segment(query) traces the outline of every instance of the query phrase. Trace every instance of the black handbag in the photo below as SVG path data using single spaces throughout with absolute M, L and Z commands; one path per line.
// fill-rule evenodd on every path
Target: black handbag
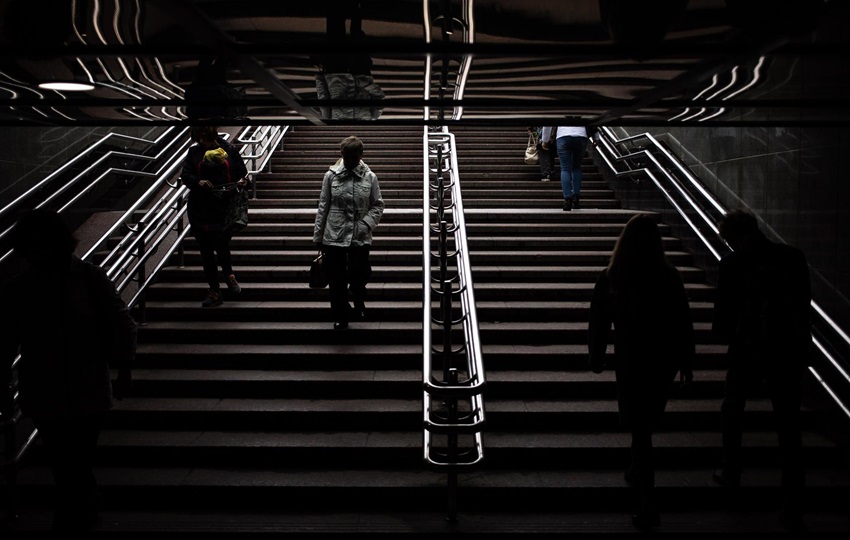
M 313 289 L 321 289 L 327 287 L 328 283 L 325 266 L 324 265 L 323 253 L 320 251 L 311 264 L 310 269 L 309 287 Z
M 237 188 L 228 201 L 227 213 L 225 218 L 224 231 L 230 234 L 234 234 L 242 231 L 248 225 L 248 196 L 247 189 L 243 188 Z

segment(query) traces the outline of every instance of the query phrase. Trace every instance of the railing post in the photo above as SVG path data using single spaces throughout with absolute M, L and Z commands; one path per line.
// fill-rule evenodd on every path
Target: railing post
M 185 267 L 185 253 L 184 242 L 181 240 L 178 245 L 177 250 L 177 266 L 181 268 Z M 182 218 L 177 220 L 177 227 L 176 231 L 179 239 L 186 226 Z M 187 204 L 186 198 L 179 198 L 177 202 L 176 212 L 179 216 L 179 213 L 182 209 L 183 205 Z
M 142 290 L 137 304 L 138 308 L 138 319 L 139 324 L 146 324 L 146 293 Z M 145 264 L 139 264 L 139 268 L 136 279 L 139 288 L 142 288 L 146 280 L 146 273 Z M 138 261 L 143 261 L 145 250 L 145 241 L 144 236 L 141 236 L 137 252 Z
M 455 469 L 450 469 L 447 476 L 447 521 L 452 522 L 457 522 L 457 489 L 458 485 L 457 472 Z M 452 433 L 447 436 L 447 461 L 450 463 L 457 463 L 458 459 L 458 438 L 457 434 Z M 454 424 L 458 423 L 458 401 L 455 396 L 451 396 L 448 402 L 447 421 Z M 456 368 L 452 367 L 449 371 L 447 380 L 450 385 L 457 385 L 458 381 L 458 372 Z
M 440 279 L 441 289 L 440 310 L 442 319 L 443 337 L 443 347 L 442 351 L 443 361 L 444 380 L 448 380 L 452 366 L 451 356 L 452 306 L 452 300 L 451 296 L 452 288 L 450 279 L 448 278 L 447 233 L 447 223 L 444 219 L 440 224 L 439 246 L 440 262 Z
M 15 460 L 17 451 L 16 422 L 15 414 L 14 397 L 15 388 L 12 379 L 11 365 L 3 368 L 3 386 L 2 403 L 0 403 L 2 424 L 4 435 L 3 473 L 5 488 L 5 497 L 7 501 L 7 513 L 6 520 L 11 521 L 17 519 L 17 464 Z

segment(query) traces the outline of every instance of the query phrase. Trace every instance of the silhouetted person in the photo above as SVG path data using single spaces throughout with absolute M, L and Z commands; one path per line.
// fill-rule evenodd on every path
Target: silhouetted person
M 196 144 L 188 149 L 180 178 L 190 191 L 188 203 L 188 219 L 199 246 L 205 277 L 209 286 L 206 297 L 202 302 L 202 307 L 214 307 L 223 304 L 218 271 L 220 265 L 230 294 L 239 294 L 241 289 L 232 268 L 230 247 L 231 231 L 225 230 L 225 224 L 231 201 L 237 194 L 237 189 L 247 185 L 247 169 L 238 150 L 218 136 L 217 128 L 213 126 L 192 127 L 191 138 Z
M 615 330 L 614 355 L 618 400 L 621 421 L 631 433 L 631 463 L 625 474 L 626 481 L 638 488 L 641 501 L 640 510 L 633 518 L 634 526 L 643 529 L 658 525 L 660 519 L 653 495 L 654 481 L 654 467 L 652 453 L 652 433 L 665 407 L 677 372 L 681 373 L 681 382 L 692 382 L 692 365 L 695 352 L 694 334 L 687 295 L 679 272 L 666 259 L 659 230 L 652 218 L 644 214 L 638 214 L 629 220 L 616 243 L 609 266 L 599 276 L 593 293 L 589 326 L 590 366 L 595 374 L 603 371 L 605 354 L 612 322 Z
M 112 406 L 113 395 L 120 400 L 130 388 L 130 364 L 135 352 L 135 323 L 104 270 L 73 255 L 76 240 L 61 218 L 53 211 L 33 210 L 16 224 L 12 233 L 13 250 L 29 263 L 27 269 L 4 286 L 2 298 L 2 367 L 6 379 L 13 359 L 20 353 L 18 373 L 20 406 L 23 413 L 31 417 L 41 436 L 51 466 L 56 487 L 54 529 L 86 529 L 94 525 L 97 515 L 97 488 L 93 468 L 94 455 L 100 430 L 106 413 Z M 110 380 L 110 366 L 118 369 L 119 377 L 113 386 Z
M 714 480 L 725 487 L 739 487 L 742 471 L 741 451 L 743 414 L 747 398 L 756 387 L 766 383 L 777 421 L 783 493 L 782 522 L 791 527 L 802 525 L 801 494 L 804 484 L 800 417 L 802 382 L 811 340 L 809 313 L 811 296 L 808 265 L 804 254 L 796 248 L 769 241 L 758 228 L 756 218 L 746 211 L 736 210 L 727 214 L 720 222 L 720 234 L 734 251 L 720 261 L 717 294 L 714 312 L 713 330 L 722 341 L 728 345 L 728 368 L 722 412 L 723 458 L 722 468 L 714 473 Z
M 366 287 L 370 273 L 369 255 L 373 231 L 380 221 L 384 209 L 384 205 L 377 177 L 363 161 L 363 143 L 357 137 L 351 136 L 343 140 L 340 147 L 342 158 L 337 161 L 324 176 L 314 227 L 313 241 L 323 250 L 330 292 L 331 309 L 334 322 L 334 329 L 346 329 L 352 316 L 349 300 L 349 284 L 354 307 L 354 319 L 365 319 Z

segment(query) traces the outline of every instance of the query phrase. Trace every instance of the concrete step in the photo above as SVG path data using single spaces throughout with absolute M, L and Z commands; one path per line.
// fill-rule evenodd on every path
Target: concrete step
M 379 344 L 359 345 L 346 343 L 298 344 L 227 344 L 202 342 L 164 343 L 142 343 L 138 344 L 137 366 L 141 368 L 174 369 L 264 369 L 268 370 L 287 369 L 350 369 L 354 366 L 359 369 L 366 365 L 374 369 L 397 370 L 401 369 L 422 370 L 422 344 Z M 482 349 L 488 370 L 516 370 L 520 366 L 525 370 L 587 370 L 587 344 L 558 343 L 543 345 L 513 344 L 505 345 L 483 344 Z M 695 369 L 726 369 L 726 346 L 711 344 L 696 344 Z M 330 316 L 326 326 L 331 329 Z
M 117 403 L 107 418 L 105 427 L 109 429 L 133 426 L 133 430 L 221 430 L 223 426 L 238 426 L 242 430 L 279 431 L 283 425 L 287 430 L 346 431 L 408 431 L 421 434 L 422 401 L 420 390 L 407 398 L 384 398 L 348 399 L 323 396 L 319 399 L 206 398 L 186 397 L 131 397 Z M 487 431 L 508 431 L 516 433 L 552 430 L 554 426 L 564 431 L 615 431 L 621 429 L 616 401 L 603 397 L 596 399 L 487 399 Z M 721 397 L 709 399 L 672 399 L 658 422 L 657 431 L 681 430 L 683 424 L 693 431 L 716 431 L 720 421 Z M 775 430 L 774 417 L 769 399 L 748 401 L 744 425 L 747 431 Z M 801 420 L 808 429 L 817 426 L 817 411 L 806 411 Z
M 258 399 L 273 399 L 283 396 L 292 399 L 317 399 L 331 397 L 335 399 L 366 399 L 375 395 L 387 399 L 405 399 L 417 394 L 422 384 L 421 375 L 411 370 L 375 370 L 367 364 L 347 370 L 309 369 L 301 371 L 290 366 L 285 370 L 252 370 L 248 364 L 242 369 L 138 369 L 134 374 L 134 397 L 153 397 L 238 398 L 242 396 L 251 396 Z M 487 379 L 487 399 L 555 399 L 567 395 L 574 399 L 588 399 L 601 396 L 616 397 L 615 377 L 612 371 L 597 375 L 585 370 L 576 371 L 538 371 L 492 370 Z M 693 385 L 686 391 L 689 399 L 714 399 L 722 395 L 725 371 L 696 371 Z M 671 393 L 676 393 L 678 383 L 671 383 Z
M 315 207 L 318 196 L 318 191 L 313 198 L 297 199 L 291 199 L 287 197 L 272 199 L 255 199 L 251 201 L 250 208 L 264 208 L 268 207 L 281 208 L 300 208 L 310 205 Z M 463 203 L 466 208 L 516 208 L 516 203 L 514 199 L 501 199 L 495 198 L 485 199 L 465 198 Z M 619 208 L 619 202 L 613 198 L 600 198 L 586 200 L 582 199 L 582 209 L 573 212 L 586 212 L 596 210 L 607 210 Z M 554 210 L 552 209 L 562 210 L 563 199 L 549 197 L 545 198 L 524 198 L 524 203 L 534 208 Z M 422 208 L 422 197 L 412 198 L 384 199 L 386 205 L 407 208 Z
M 483 250 L 488 248 L 496 250 L 561 250 L 565 248 L 581 250 L 603 250 L 612 251 L 617 240 L 617 237 L 591 236 L 578 236 L 562 237 L 552 236 L 504 237 L 479 235 L 469 237 L 467 241 L 470 248 L 474 250 Z M 315 245 L 311 234 L 298 236 L 252 236 L 240 235 L 233 238 L 230 244 L 232 251 L 277 248 L 285 248 L 290 249 L 298 247 L 314 249 Z M 373 245 L 385 248 L 413 249 L 422 247 L 422 236 L 385 236 L 378 228 L 373 235 Z M 681 251 L 681 242 L 678 238 L 668 237 L 662 239 L 665 250 L 674 251 Z M 194 238 L 188 238 L 185 242 L 186 249 L 197 249 L 197 243 Z M 431 238 L 431 249 L 436 250 L 439 244 L 439 239 Z
M 201 512 L 215 510 L 231 515 L 237 512 L 280 511 L 284 500 L 286 512 L 299 511 L 315 512 L 317 508 L 345 508 L 347 512 L 374 511 L 376 506 L 387 512 L 427 511 L 441 514 L 445 509 L 445 475 L 424 470 L 404 471 L 377 469 L 305 470 L 283 466 L 271 468 L 189 467 L 140 467 L 101 467 L 96 470 L 106 510 Z M 634 508 L 633 490 L 624 483 L 622 469 L 565 466 L 557 470 L 531 471 L 523 468 L 493 471 L 488 474 L 462 473 L 457 480 L 464 494 L 463 507 L 465 512 L 502 511 L 564 512 L 565 505 L 572 512 L 607 510 L 627 513 Z M 731 495 L 711 482 L 712 467 L 692 468 L 658 470 L 656 476 L 656 495 L 659 506 L 667 512 L 692 511 L 695 499 L 699 501 L 701 511 L 728 509 Z M 739 494 L 748 511 L 776 511 L 780 502 L 779 476 L 773 468 L 755 468 L 748 471 Z M 849 484 L 846 474 L 836 475 L 832 469 L 817 468 L 809 471 L 807 479 L 807 503 L 820 512 L 842 510 L 844 502 L 842 494 Z M 21 504 L 32 504 L 46 497 L 51 482 L 49 470 L 34 467 L 21 473 Z
M 526 266 L 532 263 L 547 266 L 572 266 L 585 265 L 598 266 L 605 265 L 610 260 L 611 250 L 567 250 L 568 246 L 562 246 L 560 250 L 478 250 L 470 252 L 470 259 L 473 266 L 500 263 L 505 265 L 516 264 Z M 301 246 L 303 249 L 293 249 L 286 246 L 288 249 L 242 250 L 235 249 L 231 251 L 233 260 L 239 264 L 283 265 L 288 263 L 305 264 L 305 271 L 316 254 L 315 247 Z M 370 262 L 374 265 L 421 265 L 422 258 L 421 250 L 394 250 L 378 249 L 374 245 L 370 252 Z M 692 261 L 692 254 L 682 251 L 669 251 L 666 256 L 675 266 L 689 266 Z M 200 265 L 200 252 L 186 250 L 184 265 Z
M 476 265 L 473 270 L 473 282 L 479 284 L 490 282 L 514 282 L 522 280 L 532 281 L 557 282 L 595 281 L 603 270 L 604 266 L 510 266 Z M 244 286 L 260 282 L 301 281 L 304 277 L 303 264 L 271 266 L 255 265 L 251 266 L 234 265 L 234 273 Z M 375 283 L 395 281 L 405 282 L 422 281 L 422 269 L 410 266 L 379 266 L 373 265 L 370 280 Z M 159 283 L 173 282 L 200 283 L 205 282 L 201 266 L 169 267 L 161 272 L 158 279 Z M 705 273 L 702 269 L 691 267 L 679 267 L 679 271 L 685 283 L 696 283 L 703 282 Z
M 173 431 L 127 431 L 115 429 L 104 431 L 99 439 L 98 462 L 101 467 L 119 467 L 123 464 L 136 462 L 149 467 L 216 467 L 224 463 L 251 463 L 253 467 L 274 467 L 282 463 L 302 463 L 303 467 L 329 470 L 355 467 L 416 470 L 421 458 L 421 434 L 410 432 L 341 432 Z M 629 459 L 630 433 L 622 432 L 594 432 L 488 433 L 487 471 L 511 470 L 517 461 L 535 464 L 536 469 L 561 467 L 564 462 L 583 463 L 586 467 L 605 468 L 615 463 L 627 463 Z M 653 438 L 655 458 L 663 468 L 712 467 L 721 451 L 720 438 L 716 433 L 659 432 Z M 778 450 L 775 435 L 764 432 L 746 433 L 742 458 L 747 468 L 777 466 Z M 805 460 L 810 467 L 835 466 L 836 444 L 819 434 L 806 432 L 804 436 Z M 36 466 L 45 462 L 42 445 L 36 445 L 30 459 Z
M 594 284 L 590 282 L 578 283 L 558 283 L 537 282 L 531 283 L 477 283 L 474 287 L 476 299 L 482 301 L 547 301 L 589 301 L 592 295 Z M 305 259 L 303 280 L 291 282 L 279 282 L 243 283 L 242 292 L 237 298 L 224 293 L 224 302 L 234 299 L 241 301 L 275 301 L 292 300 L 301 301 L 309 299 L 327 298 L 327 292 L 307 288 L 307 276 L 309 260 Z M 373 301 L 388 301 L 392 299 L 411 301 L 422 297 L 422 285 L 418 282 L 401 282 L 371 283 L 367 288 L 367 305 Z M 171 299 L 185 301 L 196 299 L 200 302 L 206 292 L 207 286 L 199 282 L 193 283 L 158 283 L 151 286 L 147 293 L 147 298 L 153 300 Z M 691 301 L 708 301 L 713 299 L 714 289 L 708 286 L 696 283 L 685 283 Z M 187 262 L 197 264 L 199 257 L 187 257 Z M 268 261 L 272 255 L 259 260 Z
M 371 343 L 394 344 L 416 343 L 421 340 L 422 322 L 376 321 L 357 321 L 356 332 L 329 332 L 326 324 L 318 322 L 240 321 L 188 321 L 180 322 L 168 321 L 163 322 L 149 322 L 141 330 L 139 338 L 143 342 L 176 343 L 183 341 L 217 343 L 256 343 L 279 344 L 291 343 L 295 338 L 305 344 L 336 342 L 363 345 Z M 481 339 L 483 344 L 562 343 L 586 343 L 588 322 L 495 322 L 479 321 Z M 712 338 L 710 323 L 694 323 L 694 331 L 697 339 L 703 343 L 711 343 Z M 432 332 L 439 336 L 443 334 L 440 326 L 432 324 Z M 460 344 L 462 334 L 460 330 L 456 330 L 456 342 Z M 612 329 L 612 336 L 617 333 Z

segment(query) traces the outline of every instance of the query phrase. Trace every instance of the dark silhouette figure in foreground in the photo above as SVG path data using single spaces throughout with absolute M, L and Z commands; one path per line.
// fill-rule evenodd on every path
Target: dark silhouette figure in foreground
M 777 421 L 782 477 L 783 502 L 781 518 L 786 527 L 802 527 L 801 493 L 804 485 L 800 417 L 802 382 L 811 342 L 809 314 L 811 296 L 808 265 L 804 254 L 796 248 L 769 241 L 759 229 L 754 215 L 741 210 L 735 210 L 726 215 L 720 223 L 720 233 L 734 252 L 721 260 L 714 314 L 713 329 L 722 342 L 728 344 L 728 368 L 722 412 L 723 452 L 722 468 L 715 472 L 714 480 L 724 487 L 737 488 L 740 484 L 742 469 L 741 455 L 743 414 L 747 398 L 759 386 L 766 385 Z
M 601 373 L 612 323 L 615 329 L 614 360 L 620 416 L 622 422 L 631 433 L 631 463 L 625 474 L 626 481 L 638 489 L 640 497 L 640 510 L 633 518 L 634 526 L 643 529 L 659 525 L 660 519 L 653 494 L 654 476 L 652 433 L 665 408 L 677 371 L 683 384 L 692 382 L 692 364 L 695 353 L 693 326 L 685 289 L 678 271 L 666 259 L 658 226 L 648 215 L 638 214 L 627 223 L 617 242 L 609 265 L 598 278 L 592 298 L 589 331 L 590 366 L 594 373 Z
M 39 431 L 50 462 L 56 487 L 54 525 L 55 529 L 89 529 L 97 519 L 97 486 L 93 471 L 95 449 L 105 414 L 113 406 L 112 398 L 121 399 L 131 387 L 130 365 L 135 352 L 135 323 L 104 270 L 72 255 L 77 241 L 56 212 L 35 209 L 16 224 L 12 233 L 13 250 L 29 263 L 26 270 L 6 284 L 0 305 L 3 329 L 2 350 L 3 387 L 8 388 L 11 364 L 19 352 L 18 384 L 21 410 L 32 419 Z M 118 370 L 118 379 L 111 385 L 110 365 Z

